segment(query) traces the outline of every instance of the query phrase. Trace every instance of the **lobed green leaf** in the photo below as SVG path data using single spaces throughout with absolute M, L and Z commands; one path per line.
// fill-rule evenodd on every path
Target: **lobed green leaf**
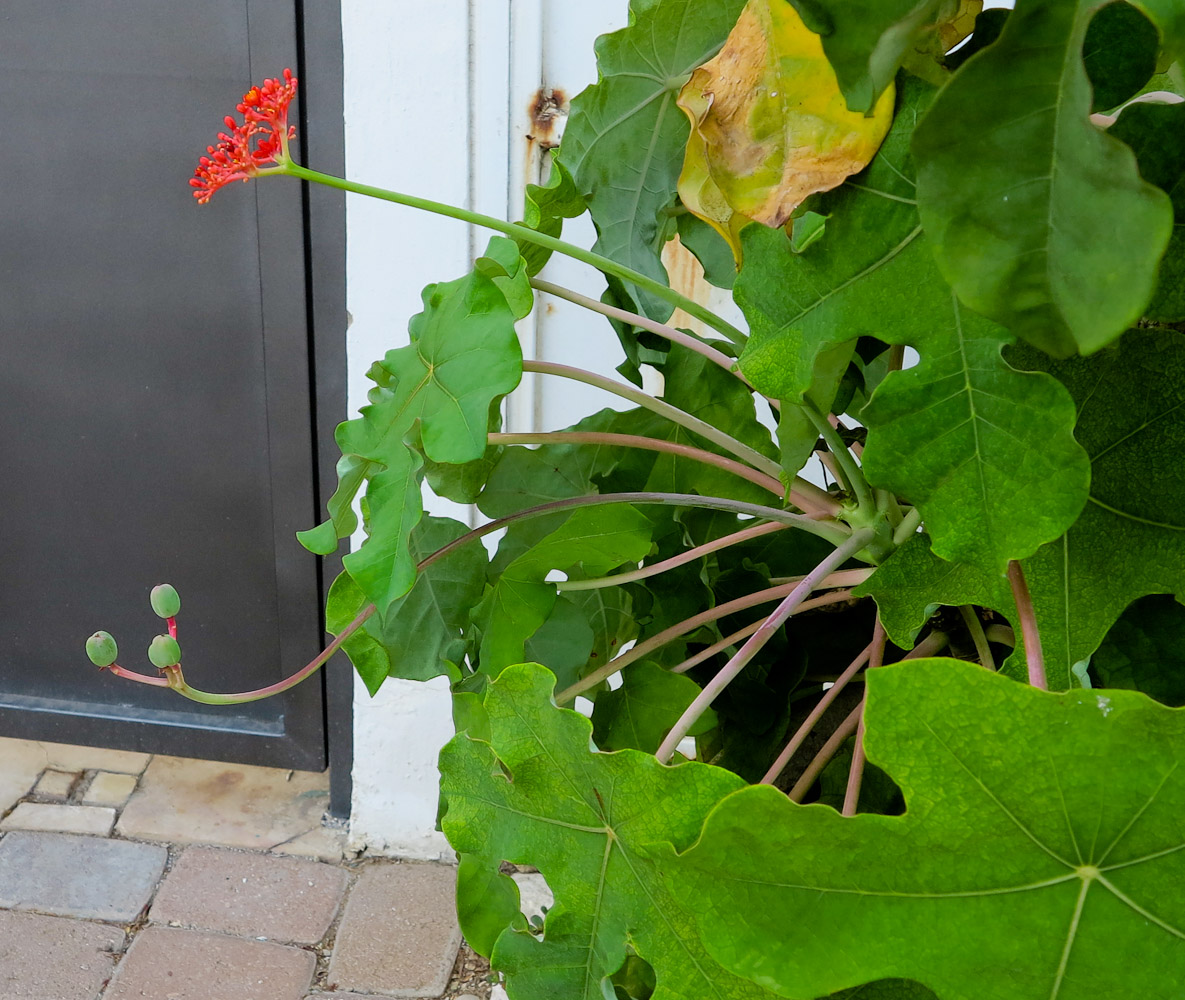
M 656 848 L 656 857 L 680 903 L 696 911 L 704 943 L 724 966 L 797 1000 L 891 976 L 917 980 L 946 1000 L 1134 1000 L 1171 995 L 1185 974 L 1185 832 L 1180 817 L 1185 804 L 1185 715 L 1129 691 L 1089 691 L 1049 694 L 957 660 L 923 660 L 870 672 L 865 722 L 868 759 L 884 769 L 905 792 L 905 815 L 843 817 L 827 806 L 798 806 L 769 786 L 749 787 L 723 800 L 712 812 L 697 843 L 683 854 Z

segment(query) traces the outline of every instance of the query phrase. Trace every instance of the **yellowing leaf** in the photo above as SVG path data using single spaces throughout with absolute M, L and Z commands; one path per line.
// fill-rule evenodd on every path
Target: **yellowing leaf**
M 723 49 L 715 58 L 694 71 L 677 102 L 691 120 L 692 129 L 678 190 L 685 207 L 720 231 L 740 260 L 739 230 L 752 220 L 776 229 L 788 223 L 794 210 L 811 194 L 832 189 L 868 164 L 882 141 L 892 119 L 893 89 L 888 87 L 868 117 L 848 111 L 818 35 L 808 30 L 792 6 L 784 0 L 750 0 Z

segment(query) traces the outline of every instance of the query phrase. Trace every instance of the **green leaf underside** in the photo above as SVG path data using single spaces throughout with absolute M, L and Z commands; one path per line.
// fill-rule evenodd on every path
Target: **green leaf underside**
M 547 913 L 542 941 L 508 927 L 493 946 L 493 966 L 507 973 L 510 1000 L 604 1000 L 602 981 L 618 969 L 626 957 L 626 940 L 658 975 L 653 1000 L 772 1000 L 772 993 L 724 971 L 706 954 L 689 916 L 673 903 L 654 864 L 639 852 L 638 846 L 661 839 L 690 844 L 710 806 L 744 782 L 727 771 L 696 764 L 667 769 L 648 754 L 627 750 L 612 754 L 590 753 L 591 724 L 582 715 L 550 704 L 554 679 L 542 666 L 527 664 L 508 668 L 491 684 L 486 699 L 493 739 L 487 745 L 459 735 L 442 752 L 443 789 L 449 805 L 442 826 L 454 847 L 496 869 L 501 860 L 536 865 L 555 895 L 556 905 Z
M 459 280 L 427 287 L 423 294 L 425 309 L 409 322 L 410 345 L 390 351 L 368 374 L 377 383 L 359 417 L 339 425 L 335 437 L 344 457 L 339 463 L 340 485 L 329 505 L 338 538 L 351 534 L 357 524 L 350 506 L 362 484 L 367 483 L 368 539 L 355 551 L 342 558 L 345 569 L 380 612 L 409 590 L 414 580 L 415 563 L 408 550 L 408 538 L 423 514 L 418 475 L 423 460 L 407 443 L 417 426 L 424 453 L 435 462 L 460 464 L 480 459 L 485 452 L 491 402 L 515 387 L 521 377 L 521 351 L 514 327 L 516 312 L 494 279 L 476 270 Z M 517 270 L 518 252 L 511 240 L 494 238 L 487 252 L 490 257 Z M 317 542 L 325 532 L 323 527 L 315 530 Z
M 580 216 L 588 209 L 570 174 L 561 162 L 553 157 L 549 162 L 550 170 L 547 182 L 542 185 L 527 185 L 524 201 L 525 205 L 523 224 L 529 228 L 557 238 L 561 235 L 563 220 Z M 532 276 L 540 272 L 550 258 L 552 251 L 525 241 L 519 241 L 518 246 L 528 272 Z
M 798 1000 L 879 978 L 904 977 L 923 983 L 945 1000 L 1134 1000 L 1170 996 L 1185 976 L 1185 788 L 1185 716 L 1129 691 L 1077 691 L 1054 696 L 958 661 L 924 660 L 871 672 L 866 716 L 868 756 L 903 788 L 908 808 L 904 815 L 843 817 L 826 806 L 797 806 L 769 786 L 751 786 L 725 799 L 711 812 L 699 841 L 683 855 L 655 849 L 677 899 L 698 912 L 701 931 L 711 953 L 727 967 Z
M 666 211 L 672 205 L 690 126 L 674 102 L 689 73 L 718 52 L 744 6 L 744 0 L 721 0 L 707 7 L 692 0 L 632 0 L 630 26 L 597 39 L 598 82 L 573 99 L 559 156 L 586 199 L 599 235 L 594 250 L 666 284 L 668 278 L 658 256 L 669 234 Z M 671 305 L 631 288 L 624 293 L 633 297 L 636 310 L 663 321 L 671 314 Z
M 1039 0 L 1014 10 L 997 42 L 967 62 L 943 90 L 916 131 L 913 146 L 918 162 L 918 202 L 922 220 L 943 274 L 967 305 L 1009 328 L 1017 337 L 1057 356 L 1094 351 L 1113 341 L 1142 314 L 1153 293 L 1157 265 L 1171 234 L 1171 210 L 1166 196 L 1140 178 L 1132 151 L 1088 122 L 1092 94 L 1080 53 L 1089 18 L 1100 5 L 1098 0 Z
M 1045 547 L 1025 564 L 1047 658 L 1069 665 L 1089 657 L 1129 603 L 1150 593 L 1185 594 L 1185 476 L 1177 456 L 1185 446 L 1185 336 L 1170 331 L 1150 330 L 1129 333 L 1117 348 L 1091 358 L 1054 363 L 1036 352 L 1016 352 L 1024 367 L 1043 367 L 1068 387 L 1080 411 L 1076 435 L 1092 459 L 1091 496 L 1082 516 L 1064 538 Z
M 486 551 L 479 543 L 459 548 L 418 575 L 410 592 L 394 601 L 382 615 L 374 615 L 342 645 L 372 695 L 389 675 L 412 680 L 426 680 L 449 672 L 449 664 L 461 663 L 465 650 L 464 632 L 469 620 L 469 611 L 481 598 L 487 562 Z M 347 573 L 341 573 L 331 588 L 326 607 L 326 630 L 338 635 L 370 601 Z M 416 562 L 468 532 L 468 526 L 447 518 L 426 517 L 414 528 L 409 543 L 410 555 Z

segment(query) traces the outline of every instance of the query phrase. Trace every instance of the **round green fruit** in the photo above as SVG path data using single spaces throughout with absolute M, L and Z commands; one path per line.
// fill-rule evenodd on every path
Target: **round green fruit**
M 91 661 L 97 666 L 106 667 L 114 663 L 118 655 L 118 648 L 115 640 L 111 634 L 105 631 L 98 631 L 86 640 L 86 652 Z
M 158 635 L 152 641 L 148 649 L 148 659 L 158 668 L 170 667 L 179 664 L 181 657 L 181 650 L 177 640 L 167 635 Z
M 176 616 L 180 609 L 180 599 L 178 593 L 174 587 L 168 584 L 160 584 L 153 588 L 150 595 L 150 602 L 153 610 L 159 617 L 167 619 Z

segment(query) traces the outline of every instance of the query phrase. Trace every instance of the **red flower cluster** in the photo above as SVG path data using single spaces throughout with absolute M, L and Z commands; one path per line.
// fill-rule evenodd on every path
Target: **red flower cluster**
M 245 119 L 240 125 L 230 115 L 224 119 L 230 133 L 220 133 L 218 145 L 207 147 L 207 155 L 201 157 L 194 177 L 189 182 L 199 203 L 206 204 L 216 190 L 236 180 L 246 181 L 259 175 L 263 167 L 278 165 L 288 157 L 288 142 L 295 134 L 295 127 L 288 125 L 288 109 L 295 96 L 298 82 L 289 69 L 284 69 L 283 80 L 269 78 L 259 87 L 254 87 L 245 94 L 237 109 Z

